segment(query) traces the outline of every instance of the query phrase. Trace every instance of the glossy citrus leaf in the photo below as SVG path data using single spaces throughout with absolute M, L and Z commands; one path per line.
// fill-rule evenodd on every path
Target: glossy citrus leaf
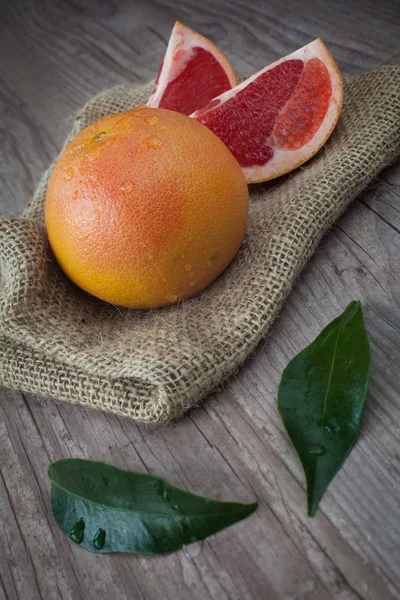
M 247 504 L 216 501 L 198 496 L 175 487 L 160 477 L 124 470 L 99 462 L 77 459 L 64 459 L 51 464 L 48 469 L 51 483 L 51 500 L 53 514 L 58 525 L 72 540 L 92 552 L 127 552 L 147 554 L 161 554 L 171 552 L 185 545 L 205 538 L 249 516 L 257 507 L 257 503 Z
M 369 344 L 362 313 L 360 302 L 354 300 L 347 307 L 343 314 L 330 323 L 309 346 L 304 349 L 288 364 L 283 373 L 278 392 L 278 408 L 290 439 L 301 461 L 305 474 L 307 486 L 308 515 L 313 516 L 326 489 L 345 460 L 357 438 L 369 378 L 370 356 Z

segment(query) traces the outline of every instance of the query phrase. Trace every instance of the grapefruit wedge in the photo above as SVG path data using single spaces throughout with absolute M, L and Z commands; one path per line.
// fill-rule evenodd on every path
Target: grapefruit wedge
M 208 127 L 222 140 L 239 162 L 249 183 L 267 181 L 289 172 L 306 162 L 322 147 L 333 131 L 339 117 L 343 100 L 343 87 L 339 70 L 331 55 L 321 40 L 317 39 L 304 47 L 266 67 L 237 86 L 213 99 L 209 104 L 189 115 Z
M 189 115 L 202 106 L 206 105 L 210 100 L 237 85 L 237 78 L 229 62 L 219 49 L 210 40 L 190 29 L 178 21 L 172 31 L 164 58 L 161 64 L 153 93 L 147 105 L 148 107 L 170 109 L 184 114 Z

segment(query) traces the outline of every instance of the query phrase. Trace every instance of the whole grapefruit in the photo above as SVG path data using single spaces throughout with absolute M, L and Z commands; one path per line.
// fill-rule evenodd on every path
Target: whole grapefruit
M 67 147 L 56 164 L 48 185 L 45 213 L 47 232 L 52 249 L 62 269 L 73 282 L 92 295 L 116 305 L 133 308 L 153 308 L 171 304 L 197 294 L 212 282 L 232 261 L 243 239 L 248 213 L 248 191 L 246 181 L 238 162 L 219 138 L 205 126 L 186 116 L 169 110 L 140 107 L 133 110 L 106 117 L 84 129 Z

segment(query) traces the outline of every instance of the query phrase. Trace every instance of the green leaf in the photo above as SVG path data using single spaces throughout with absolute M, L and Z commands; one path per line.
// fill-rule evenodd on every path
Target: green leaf
M 130 552 L 146 554 L 161 554 L 171 552 L 189 543 L 201 540 L 250 515 L 257 507 L 257 503 L 247 504 L 215 501 L 198 496 L 174 487 L 163 478 L 121 469 L 99 462 L 77 459 L 64 459 L 51 464 L 48 471 L 51 484 L 51 501 L 54 518 L 61 529 L 75 542 L 92 552 Z
M 343 314 L 330 323 L 309 346 L 302 351 L 288 364 L 283 373 L 278 392 L 278 408 L 290 439 L 302 463 L 307 483 L 308 516 L 313 516 L 326 489 L 344 462 L 357 438 L 369 378 L 370 352 L 368 339 L 359 301 L 353 301 L 347 307 Z

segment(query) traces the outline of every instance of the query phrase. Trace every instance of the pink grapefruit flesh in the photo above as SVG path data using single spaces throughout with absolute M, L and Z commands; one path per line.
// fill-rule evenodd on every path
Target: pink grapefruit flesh
M 310 159 L 322 146 L 330 136 L 339 117 L 343 100 L 343 89 L 340 73 L 331 55 L 321 40 L 317 39 L 306 46 L 266 67 L 234 88 L 213 99 L 209 104 L 190 115 L 208 127 L 222 140 L 239 162 L 249 183 L 265 181 L 287 173 Z
M 172 31 L 165 56 L 161 64 L 153 93 L 148 103 L 148 107 L 169 109 L 189 115 L 206 104 L 213 98 L 232 88 L 237 85 L 237 78 L 229 62 L 221 52 L 211 41 L 178 22 L 177 21 Z

